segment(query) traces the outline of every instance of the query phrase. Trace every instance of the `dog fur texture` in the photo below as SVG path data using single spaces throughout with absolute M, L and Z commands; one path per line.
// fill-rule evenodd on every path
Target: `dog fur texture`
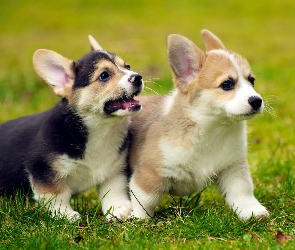
M 269 216 L 268 212 L 253 195 L 253 184 L 250 175 L 246 155 L 247 148 L 246 125 L 246 120 L 263 111 L 264 106 L 262 98 L 254 89 L 254 76 L 246 59 L 234 52 L 227 50 L 219 38 L 207 30 L 203 30 L 202 34 L 206 49 L 205 53 L 190 40 L 178 34 L 169 35 L 167 41 L 167 56 L 172 72 L 175 89 L 170 95 L 162 96 L 142 96 L 138 97 L 144 109 L 132 118 L 132 124 L 130 128 L 132 139 L 129 158 L 129 162 L 132 172 L 130 183 L 131 198 L 133 210 L 132 215 L 141 219 L 153 216 L 156 207 L 160 202 L 164 193 L 182 196 L 201 191 L 212 181 L 217 185 L 226 202 L 237 214 L 242 221 L 254 216 L 258 218 Z
M 49 84 L 61 99 L 57 105 L 48 111 L 12 120 L 0 125 L 0 192 L 10 194 L 19 188 L 32 189 L 36 200 L 44 202 L 53 216 L 64 216 L 73 221 L 80 217 L 79 213 L 72 209 L 69 202 L 72 196 L 97 185 L 103 213 L 112 212 L 107 216 L 128 217 L 131 210 L 131 206 L 127 190 L 128 186 L 125 170 L 129 139 L 128 128 L 130 121 L 130 117 L 141 109 L 140 103 L 132 98 L 143 90 L 142 77 L 131 70 L 129 65 L 116 55 L 102 49 L 94 39 L 89 36 L 92 50 L 76 62 L 68 59 L 52 51 L 43 49 L 36 51 L 33 57 L 33 63 L 37 74 Z

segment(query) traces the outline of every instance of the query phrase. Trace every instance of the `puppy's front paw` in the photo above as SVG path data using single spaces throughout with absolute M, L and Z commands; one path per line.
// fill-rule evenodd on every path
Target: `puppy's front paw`
M 69 222 L 73 223 L 80 219 L 81 217 L 81 215 L 77 212 L 73 210 L 65 209 L 63 210 L 60 209 L 56 210 L 51 210 L 51 216 L 54 218 L 66 218 Z
M 144 209 L 140 208 L 141 209 L 133 209 L 133 211 L 131 213 L 130 217 L 133 218 L 140 219 L 140 220 L 152 218 L 150 214 L 149 216 L 146 211 Z
M 238 210 L 238 216 L 240 220 L 245 220 L 243 221 L 250 219 L 252 216 L 256 218 L 257 219 L 261 219 L 267 217 L 269 217 L 269 213 L 265 207 L 261 205 L 257 206 L 247 208 L 243 208 L 240 212 Z
M 81 215 L 78 213 L 79 212 L 66 210 L 62 212 L 58 212 L 60 213 L 56 216 L 59 217 L 63 217 L 67 219 L 70 223 L 73 223 L 77 221 L 81 218 Z
M 107 215 L 106 219 L 108 220 L 112 220 L 116 218 L 122 219 L 123 218 L 129 218 L 132 210 L 131 202 L 129 201 L 125 201 L 125 202 L 121 204 L 116 206 L 112 209 L 111 209 L 109 214 Z
M 81 217 L 81 216 L 78 212 L 74 211 L 72 211 L 65 214 L 65 215 L 68 220 L 72 223 L 78 221 Z

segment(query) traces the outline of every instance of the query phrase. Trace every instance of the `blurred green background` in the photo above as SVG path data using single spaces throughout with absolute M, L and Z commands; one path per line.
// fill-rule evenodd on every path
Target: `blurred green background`
M 65 229 L 54 222 L 47 227 L 30 220 L 30 211 L 20 213 L 21 221 L 17 212 L 12 212 L 3 219 L 3 242 L 10 242 L 15 246 L 38 245 L 41 241 L 45 249 L 49 240 L 53 242 L 51 246 L 60 241 L 64 247 L 54 247 L 62 249 L 73 246 L 72 235 L 81 234 L 85 238 L 83 247 L 92 244 L 98 247 L 102 238 L 111 239 L 109 244 L 113 244 L 113 236 L 119 243 L 123 232 L 127 233 L 125 242 L 135 242 L 129 249 L 144 249 L 140 245 L 151 246 L 155 243 L 178 238 L 179 243 L 183 236 L 195 240 L 183 243 L 197 248 L 207 243 L 207 249 L 214 249 L 235 248 L 245 239 L 240 235 L 253 235 L 253 248 L 249 246 L 244 249 L 269 249 L 268 243 L 275 245 L 273 235 L 279 230 L 294 235 L 294 193 L 295 159 L 295 48 L 295 0 L 249 0 L 245 1 L 225 0 L 221 1 L 211 0 L 145 0 L 141 1 L 103 0 L 94 1 L 88 0 L 50 0 L 0 0 L 0 122 L 17 117 L 45 110 L 53 106 L 58 100 L 52 90 L 34 72 L 32 61 L 33 53 L 39 48 L 51 49 L 70 59 L 77 60 L 90 50 L 87 35 L 92 34 L 103 48 L 119 55 L 131 65 L 131 69 L 142 74 L 146 85 L 145 93 L 168 93 L 172 88 L 171 74 L 166 59 L 166 36 L 171 33 L 179 33 L 193 40 L 200 48 L 204 49 L 200 31 L 205 28 L 218 35 L 227 48 L 239 53 L 249 60 L 256 77 L 255 88 L 263 96 L 266 106 L 264 114 L 256 117 L 248 122 L 248 157 L 255 186 L 255 195 L 270 210 L 271 218 L 258 229 L 254 224 L 238 224 L 231 219 L 233 216 L 224 209 L 224 203 L 217 191 L 210 187 L 203 192 L 201 199 L 203 204 L 194 216 L 177 217 L 176 223 L 173 213 L 169 212 L 166 220 L 159 219 L 160 227 L 149 226 L 138 224 L 119 224 L 118 230 L 109 224 L 98 221 L 99 226 L 85 227 L 85 232 L 80 227 L 73 230 L 69 227 Z M 177 249 L 173 240 L 165 249 Z M 208 220 L 201 219 L 208 209 Z M 170 203 L 164 200 L 163 207 L 168 207 Z M 127 249 L 122 239 L 121 249 Z M 6 211 L 14 211 L 9 205 Z M 178 229 L 177 222 L 184 229 Z M 150 249 L 159 249 L 157 245 Z M 130 231 L 130 241 L 127 238 Z M 262 238 L 254 236 L 259 234 Z
M 166 36 L 171 33 L 179 33 L 193 40 L 200 48 L 204 48 L 200 33 L 200 29 L 207 28 L 220 37 L 228 49 L 238 52 L 248 59 L 256 76 L 256 89 L 264 98 L 268 107 L 264 115 L 250 121 L 250 142 L 254 144 L 249 153 L 261 155 L 267 159 L 273 157 L 277 147 L 284 150 L 279 159 L 294 160 L 295 129 L 295 107 L 294 103 L 295 83 L 295 4 L 294 0 L 253 0 L 243 1 L 225 0 L 221 1 L 207 0 L 171 0 L 167 1 L 157 0 L 130 1 L 114 0 L 78 0 L 68 1 L 0 0 L 0 122 L 20 116 L 44 110 L 51 107 L 58 99 L 50 88 L 35 74 L 32 63 L 32 55 L 37 49 L 44 48 L 53 50 L 75 61 L 90 50 L 87 35 L 92 34 L 103 48 L 119 55 L 130 64 L 133 70 L 142 74 L 146 83 L 146 93 L 167 93 L 172 87 L 170 72 L 166 59 Z M 250 161 L 255 162 L 255 157 Z

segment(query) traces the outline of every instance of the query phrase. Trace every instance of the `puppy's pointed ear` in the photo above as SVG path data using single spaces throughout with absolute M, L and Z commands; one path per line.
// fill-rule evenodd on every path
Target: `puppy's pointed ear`
M 103 49 L 94 38 L 90 35 L 88 37 L 90 43 L 91 49 L 92 50 L 103 50 Z
M 191 81 L 196 78 L 202 66 L 202 64 L 205 58 L 205 53 L 201 50 L 191 41 L 185 37 L 181 35 L 177 34 L 172 34 L 167 37 L 167 53 L 168 61 L 172 71 L 174 83 L 175 83 L 176 87 L 185 92 L 186 85 Z
M 225 47 L 221 41 L 218 37 L 208 30 L 204 29 L 201 33 L 206 47 L 206 51 L 209 51 L 215 49 L 225 49 Z
M 74 69 L 74 62 L 64 57 L 53 51 L 44 49 L 40 49 L 35 52 L 33 58 L 33 63 L 35 70 L 40 77 L 51 86 L 56 94 L 61 97 L 68 98 L 71 93 L 72 87 L 74 83 L 75 76 Z

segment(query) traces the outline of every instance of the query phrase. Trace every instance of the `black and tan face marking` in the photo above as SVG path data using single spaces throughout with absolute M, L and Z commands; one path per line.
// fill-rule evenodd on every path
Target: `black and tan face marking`
M 67 100 L 72 107 L 83 117 L 90 115 L 92 113 L 104 115 L 122 116 L 131 114 L 141 109 L 140 103 L 132 98 L 141 92 L 143 88 L 142 76 L 130 70 L 130 66 L 115 54 L 101 49 L 97 50 L 93 50 L 84 56 L 76 62 L 74 62 L 60 55 L 53 51 L 41 49 L 35 52 L 33 59 L 34 66 L 36 71 L 53 89 L 57 95 Z
M 140 103 L 132 98 L 139 94 L 143 88 L 142 77 L 137 73 L 130 71 L 130 65 L 116 55 L 103 50 L 99 50 L 97 51 L 92 51 L 77 62 L 75 66 L 76 77 L 73 90 L 74 89 L 76 92 L 73 99 L 76 107 L 83 112 L 97 112 L 106 115 L 118 115 L 120 116 L 130 114 L 140 110 L 141 108 Z
M 113 67 L 115 65 L 127 70 L 131 67 L 115 54 L 105 51 L 101 50 L 99 51 L 92 51 L 83 57 L 74 64 L 75 71 L 76 77 L 75 82 L 73 87 L 74 89 L 84 87 L 97 80 L 99 80 L 103 82 L 107 82 L 115 73 Z M 102 70 L 104 65 L 106 70 L 101 72 L 101 77 L 96 79 L 92 78 L 97 75 L 97 70 Z M 120 70 L 117 66 L 117 70 L 120 71 Z M 109 66 L 107 62 L 110 62 Z

